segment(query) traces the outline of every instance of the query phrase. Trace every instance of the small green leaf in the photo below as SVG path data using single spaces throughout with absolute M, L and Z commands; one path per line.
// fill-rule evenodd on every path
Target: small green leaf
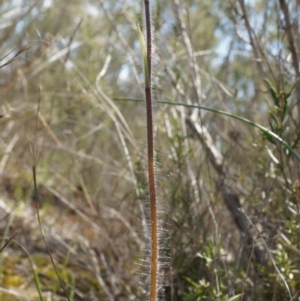
M 297 136 L 294 142 L 293 143 L 292 147 L 293 149 L 297 147 L 297 145 L 300 140 L 300 131 L 298 131 Z
M 297 78 L 293 85 L 292 86 L 290 90 L 286 95 L 285 97 L 287 101 L 287 99 L 288 99 L 295 88 L 297 84 L 300 79 L 300 78 Z
M 267 84 L 271 93 L 275 106 L 279 107 L 279 95 L 275 88 L 274 87 L 271 82 L 266 79 L 263 80 L 267 83 Z
M 188 277 L 184 277 L 185 280 L 194 287 L 197 288 L 199 287 L 199 284 L 195 282 L 191 279 Z
M 271 111 L 270 110 L 269 114 L 271 118 L 270 122 L 269 123 L 270 127 L 272 131 L 273 132 L 277 132 L 279 128 L 279 122 L 278 122 L 276 117 L 274 113 Z
M 269 112 L 271 119 L 275 122 L 277 127 L 278 127 L 279 124 L 276 117 L 274 113 L 270 110 Z
M 283 121 L 285 116 L 286 116 L 287 109 L 288 105 L 287 107 L 288 104 L 287 101 L 287 97 L 285 96 L 282 110 L 281 121 Z

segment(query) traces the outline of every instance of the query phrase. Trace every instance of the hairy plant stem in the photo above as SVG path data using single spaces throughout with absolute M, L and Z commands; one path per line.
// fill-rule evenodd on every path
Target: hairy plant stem
M 152 63 L 152 37 L 151 20 L 150 5 L 149 0 L 145 0 L 144 3 L 145 13 L 146 35 L 146 43 L 147 65 L 147 69 L 144 71 L 149 73 L 145 76 L 146 80 L 145 87 L 146 109 L 147 130 L 148 172 L 149 190 L 151 218 L 151 262 L 150 295 L 150 301 L 157 301 L 158 270 L 158 258 L 159 254 L 158 237 L 158 229 L 157 206 L 155 171 L 154 141 L 153 124 L 152 99 L 151 75 L 152 69 L 151 67 Z

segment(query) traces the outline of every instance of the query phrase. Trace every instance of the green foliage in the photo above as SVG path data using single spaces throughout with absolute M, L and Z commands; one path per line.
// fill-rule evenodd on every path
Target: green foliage
M 277 2 L 217 1 L 154 1 L 152 9 L 156 49 L 153 66 L 154 117 L 154 125 L 157 136 L 157 170 L 161 216 L 166 233 L 162 233 L 162 249 L 166 249 L 171 268 L 166 270 L 166 300 L 299 300 L 299 209 L 300 199 L 299 164 L 299 82 L 289 37 L 298 40 L 298 8 L 295 1 L 286 1 L 290 19 L 290 28 Z M 147 195 L 145 169 L 145 111 L 137 101 L 143 98 L 143 61 L 136 24 L 142 24 L 142 9 L 136 1 L 81 1 L 40 1 L 3 1 L 0 11 L 1 82 L 0 121 L 0 187 L 2 246 L 17 231 L 13 239 L 2 251 L 1 276 L 3 289 L 19 290 L 31 300 L 46 299 L 45 294 L 51 292 L 52 298 L 60 300 L 63 293 L 48 257 L 36 219 L 36 204 L 32 196 L 32 153 L 29 148 L 34 149 L 37 172 L 37 188 L 40 201 L 42 226 L 60 275 L 65 283 L 71 299 L 124 300 L 142 299 L 140 266 L 136 264 L 144 255 L 144 245 L 140 242 L 147 239 Z M 222 154 L 227 185 L 236 193 L 247 216 L 254 242 L 262 248 L 268 247 L 267 265 L 257 265 L 244 236 L 240 233 L 225 204 L 218 184 L 220 179 L 212 164 L 205 145 L 188 127 L 186 120 L 194 112 L 210 135 L 215 149 Z M 2 293 L 0 300 L 23 300 L 18 294 L 6 296 Z M 25 245 L 30 257 L 18 244 Z M 251 28 L 247 30 L 246 17 Z
M 276 90 L 272 84 L 266 79 L 265 79 L 270 91 L 274 105 L 270 110 L 269 114 L 271 119 L 270 122 L 270 126 L 272 131 L 277 134 L 282 135 L 284 134 L 283 130 L 283 126 L 284 122 L 287 117 L 288 99 L 291 95 L 297 84 L 299 80 L 298 78 L 292 85 L 292 87 L 288 93 L 286 93 L 282 90 L 276 91 Z

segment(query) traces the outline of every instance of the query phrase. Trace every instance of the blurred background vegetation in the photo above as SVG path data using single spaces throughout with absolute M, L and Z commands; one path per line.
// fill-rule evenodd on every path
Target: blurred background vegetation
M 134 101 L 143 98 L 143 75 L 141 55 L 136 28 L 137 23 L 143 24 L 141 2 L 131 0 L 77 0 L 69 1 L 47 0 L 2 0 L 0 9 L 1 89 L 0 112 L 0 187 L 1 221 L 0 292 L 1 300 L 68 300 L 97 300 L 142 300 L 147 262 L 145 253 L 148 243 L 147 187 L 145 177 L 145 114 L 142 102 Z M 161 205 L 162 239 L 165 300 L 259 300 L 300 300 L 299 244 L 300 166 L 296 158 L 279 143 L 253 127 L 223 115 L 171 105 L 156 103 L 155 116 L 158 185 Z M 196 104 L 229 112 L 249 119 L 271 130 L 282 138 L 299 154 L 300 126 L 300 84 L 295 83 L 299 75 L 300 45 L 300 1 L 243 1 L 220 0 L 166 1 L 154 0 L 152 4 L 155 33 L 154 94 L 156 99 Z M 36 168 L 38 197 L 33 197 L 32 165 Z M 61 286 L 49 257 L 50 252 L 66 291 Z M 37 200 L 41 219 L 40 225 L 35 214 Z M 48 247 L 44 243 L 40 227 L 44 232 Z

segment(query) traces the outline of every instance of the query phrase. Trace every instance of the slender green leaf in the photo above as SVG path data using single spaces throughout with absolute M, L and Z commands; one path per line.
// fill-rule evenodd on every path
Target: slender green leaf
M 265 79 L 264 80 L 267 84 L 271 93 L 275 106 L 279 107 L 280 106 L 279 101 L 279 95 L 275 88 L 269 80 Z
M 157 104 L 158 103 L 177 106 L 183 106 L 189 108 L 195 108 L 208 111 L 226 116 L 230 117 L 257 128 L 265 135 L 269 136 L 276 140 L 289 150 L 298 161 L 300 162 L 300 157 L 297 153 L 291 146 L 275 133 L 260 125 L 252 121 L 240 116 L 220 110 L 209 108 L 202 106 L 183 103 L 180 103 L 163 100 L 156 100 Z M 130 101 L 140 102 L 144 100 L 142 99 L 126 98 L 115 98 L 115 100 Z
M 288 99 L 295 88 L 297 84 L 300 80 L 300 78 L 297 78 L 293 85 L 292 86 L 290 90 L 286 95 L 286 101 Z

